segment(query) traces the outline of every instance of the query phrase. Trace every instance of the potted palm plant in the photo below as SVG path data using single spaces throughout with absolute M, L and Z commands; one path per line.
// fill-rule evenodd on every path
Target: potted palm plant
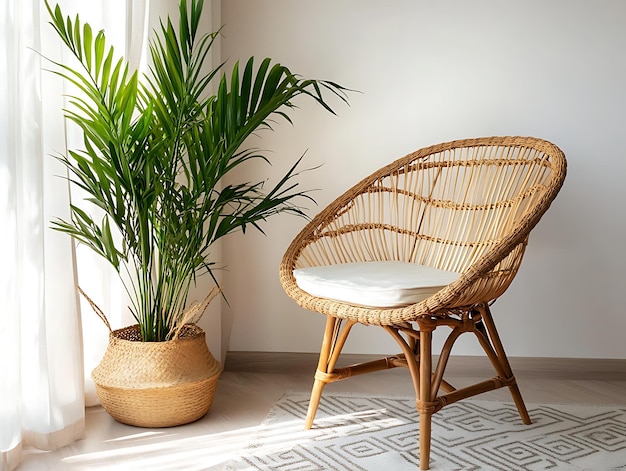
M 95 212 L 71 204 L 70 220 L 55 220 L 52 227 L 66 233 L 104 257 L 118 273 L 129 296 L 136 325 L 111 332 L 108 349 L 102 361 L 92 374 L 103 406 L 117 420 L 135 425 L 164 426 L 189 422 L 203 416 L 210 407 L 220 367 L 207 350 L 204 332 L 195 324 L 213 295 L 208 296 L 203 305 L 187 306 L 187 296 L 197 277 L 208 272 L 217 285 L 210 249 L 217 240 L 234 231 L 255 227 L 272 215 L 285 212 L 304 215 L 297 201 L 309 194 L 297 189 L 298 161 L 272 189 L 264 189 L 264 181 L 224 184 L 225 175 L 254 158 L 268 160 L 257 150 L 245 147 L 246 139 L 261 128 L 270 129 L 271 118 L 281 117 L 290 122 L 288 113 L 299 94 L 310 98 L 332 113 L 326 94 L 346 100 L 345 89 L 333 82 L 304 79 L 266 58 L 257 67 L 251 57 L 242 68 L 236 63 L 229 74 L 222 73 L 223 65 L 204 73 L 205 61 L 218 33 L 202 34 L 199 29 L 204 0 L 180 0 L 177 27 L 169 18 L 161 23 L 150 43 L 151 66 L 145 76 L 131 70 L 124 58 L 117 58 L 103 31 L 97 32 L 77 17 L 66 17 L 58 5 L 53 8 L 46 2 L 52 25 L 77 62 L 73 65 L 55 62 L 55 71 L 77 88 L 64 114 L 82 130 L 84 146 L 59 157 L 68 168 L 70 181 L 87 195 L 86 200 L 99 210 Z M 199 399 L 197 408 L 189 404 Z

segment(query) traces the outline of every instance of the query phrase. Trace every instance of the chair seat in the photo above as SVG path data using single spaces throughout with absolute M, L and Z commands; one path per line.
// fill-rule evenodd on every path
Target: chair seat
M 357 305 L 384 308 L 400 307 L 420 302 L 435 294 L 459 277 L 458 273 L 441 270 L 412 263 L 396 261 L 374 261 L 370 262 L 360 262 L 302 268 L 294 270 L 293 274 L 299 287 L 313 296 L 335 300 Z

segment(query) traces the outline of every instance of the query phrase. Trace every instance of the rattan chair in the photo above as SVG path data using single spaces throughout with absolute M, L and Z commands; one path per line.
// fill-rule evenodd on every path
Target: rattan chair
M 566 160 L 559 148 L 547 141 L 528 137 L 490 137 L 449 142 L 421 149 L 380 169 L 354 186 L 319 213 L 295 238 L 284 255 L 280 269 L 280 280 L 287 294 L 302 307 L 328 316 L 305 427 L 311 428 L 325 385 L 351 376 L 400 366 L 408 367 L 413 381 L 420 420 L 420 469 L 430 469 L 431 414 L 456 401 L 505 386 L 509 388 L 522 420 L 526 425 L 531 422 L 492 318 L 489 305 L 504 293 L 518 271 L 530 232 L 555 198 L 565 178 Z M 453 345 L 462 333 L 473 333 L 495 369 L 495 377 L 458 390 L 442 378 Z M 403 353 L 378 360 L 341 368 L 335 366 L 351 329 L 356 323 L 380 326 L 397 341 Z M 437 362 L 433 365 L 432 332 L 441 326 L 450 329 Z M 399 284 L 384 285 L 395 265 L 400 269 Z M 422 274 L 419 270 L 434 271 L 435 281 Z M 356 272 L 356 281 L 349 278 Z

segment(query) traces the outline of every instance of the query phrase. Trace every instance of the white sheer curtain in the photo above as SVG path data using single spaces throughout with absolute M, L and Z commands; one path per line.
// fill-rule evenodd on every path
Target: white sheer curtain
M 82 23 L 89 22 L 95 32 L 104 29 L 108 44 L 114 45 L 116 53 L 125 57 L 133 68 L 143 70 L 145 66 L 147 53 L 148 11 L 153 11 L 160 0 L 102 0 L 86 2 L 82 0 L 53 0 L 60 4 L 65 15 L 79 15 Z M 78 284 L 106 314 L 113 328 L 131 325 L 134 321 L 128 309 L 129 302 L 121 285 L 117 274 L 105 260 L 86 247 L 78 245 L 76 249 Z M 82 297 L 80 303 L 82 314 L 82 328 L 85 341 L 84 352 L 85 400 L 86 406 L 94 406 L 100 404 L 90 375 L 101 359 L 108 343 L 108 330 Z M 66 135 L 69 148 L 82 148 L 82 134 L 69 122 Z M 94 206 L 83 202 L 83 194 L 76 188 L 72 188 L 73 203 L 91 212 L 95 211 Z M 65 62 L 75 64 L 72 57 L 66 54 Z M 179 0 L 163 0 L 177 7 Z M 59 38 L 53 38 L 58 44 Z
M 48 24 L 47 13 L 42 0 L 1 0 L 0 5 L 0 364 L 0 471 L 12 470 L 19 464 L 23 448 L 29 445 L 46 450 L 66 445 L 82 436 L 84 427 L 85 377 L 93 368 L 93 364 L 83 366 L 82 329 L 76 293 L 76 268 L 73 245 L 68 236 L 51 230 L 49 221 L 57 217 L 68 217 L 69 192 L 64 167 L 48 154 L 65 153 L 66 141 L 75 141 L 72 131 L 66 132 L 62 115 L 63 85 L 59 78 L 43 69 L 48 66 L 38 53 L 57 59 L 61 57 L 60 41 Z M 64 0 L 60 2 L 67 13 L 80 13 L 82 19 L 90 22 L 98 29 L 105 27 L 109 39 L 123 46 L 118 50 L 139 63 L 143 54 L 146 0 L 106 0 L 87 2 Z M 97 298 L 104 299 L 107 307 L 120 301 L 104 267 L 93 267 L 86 255 L 81 255 L 81 283 L 97 286 Z M 97 333 L 85 331 L 90 358 L 100 357 L 108 336 L 100 327 Z M 101 345 L 92 345 L 89 335 L 102 339 Z
M 80 325 L 75 290 L 72 244 L 69 238 L 49 229 L 49 219 L 66 214 L 68 205 L 68 187 L 57 162 L 45 154 L 53 147 L 63 149 L 63 122 L 58 116 L 61 92 L 58 81 L 42 78 L 41 59 L 37 53 L 46 42 L 38 26 L 41 21 L 41 0 L 3 0 L 0 11 L 0 141 L 0 334 L 0 470 L 10 470 L 18 465 L 23 445 L 31 445 L 44 449 L 52 449 L 72 442 L 82 435 L 84 416 L 82 360 Z

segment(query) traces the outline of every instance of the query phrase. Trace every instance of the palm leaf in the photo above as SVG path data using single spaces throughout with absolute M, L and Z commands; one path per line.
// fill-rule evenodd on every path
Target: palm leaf
M 167 18 L 161 21 L 149 45 L 151 65 L 147 75 L 131 72 L 127 62 L 108 45 L 103 31 L 97 32 L 78 17 L 66 17 L 58 5 L 53 8 L 46 2 L 51 24 L 78 63 L 78 67 L 54 62 L 55 72 L 74 86 L 77 92 L 70 96 L 65 116 L 78 125 L 83 134 L 84 148 L 71 150 L 59 159 L 68 167 L 70 182 L 86 192 L 86 200 L 105 214 L 96 220 L 86 209 L 71 205 L 69 221 L 55 220 L 52 227 L 70 235 L 109 261 L 120 273 L 131 298 L 131 312 L 139 324 L 143 341 L 167 340 L 180 321 L 190 287 L 199 275 L 207 272 L 217 284 L 211 252 L 214 242 L 227 234 L 252 227 L 262 231 L 262 223 L 272 216 L 283 212 L 305 215 L 298 202 L 311 200 L 309 192 L 300 190 L 297 181 L 302 156 L 268 192 L 265 179 L 227 185 L 222 181 L 230 172 L 254 159 L 270 160 L 259 150 L 244 147 L 246 140 L 260 129 L 270 130 L 274 119 L 291 120 L 289 113 L 299 95 L 312 99 L 329 111 L 334 112 L 324 93 L 346 100 L 346 89 L 332 82 L 302 79 L 280 64 L 264 59 L 256 70 L 253 57 L 242 67 L 236 62 L 229 74 L 222 72 L 224 63 L 206 71 L 206 64 L 219 32 L 206 34 L 199 31 L 204 0 L 180 0 L 178 25 Z M 215 94 L 206 93 L 213 84 Z

